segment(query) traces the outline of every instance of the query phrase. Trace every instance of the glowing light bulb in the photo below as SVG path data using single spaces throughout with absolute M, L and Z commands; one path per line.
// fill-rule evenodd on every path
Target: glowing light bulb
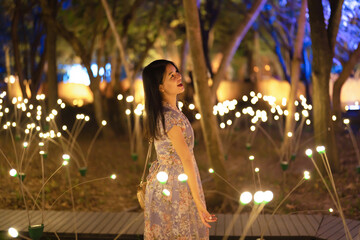
M 257 173 L 259 172 L 259 168 L 257 167 L 253 170 Z
M 249 158 L 249 160 L 253 161 L 255 158 L 253 155 L 250 155 Z
M 63 125 L 62 128 L 63 131 L 66 131 L 67 130 L 67 126 L 65 125 Z
M 293 135 L 292 132 L 288 132 L 287 135 L 290 139 Z
M 130 109 L 126 109 L 125 112 L 126 115 L 130 115 L 131 114 L 131 110 Z
M 70 163 L 67 161 L 63 161 L 62 165 L 65 166 L 66 166 Z
M 106 126 L 107 124 L 107 123 L 104 119 L 102 122 L 102 126 Z
M 85 116 L 84 120 L 87 121 L 91 120 L 90 119 L 90 117 L 89 116 Z
M 306 155 L 311 158 L 312 157 L 312 153 L 313 153 L 311 149 L 307 149 L 305 152 Z
M 310 172 L 308 171 L 304 171 L 304 178 L 305 180 L 309 180 L 310 178 Z
M 214 173 L 214 170 L 211 168 L 209 168 L 208 172 L 209 170 L 209 173 Z
M 236 112 L 235 115 L 238 119 L 241 115 L 241 113 L 240 112 Z
M 251 202 L 252 198 L 252 194 L 251 193 L 246 191 L 247 192 L 243 192 L 240 196 L 240 200 L 241 204 L 245 205 Z
M 123 99 L 123 95 L 122 94 L 118 94 L 117 98 L 119 101 Z
M 253 124 L 250 128 L 250 129 L 253 133 L 256 129 L 256 128 Z
M 231 124 L 232 126 L 232 122 L 229 118 L 229 120 L 227 120 L 226 124 L 230 126 Z
M 60 100 L 59 98 L 57 101 L 57 105 L 58 103 L 60 105 L 62 102 L 61 98 Z
M 264 200 L 264 192 L 262 191 L 257 191 L 254 195 L 254 202 L 257 204 L 259 204 L 263 202 Z
M 307 125 L 310 125 L 311 124 L 311 120 L 309 119 L 307 119 L 306 122 Z
M 24 148 L 27 148 L 28 146 L 28 142 L 24 142 L 23 145 Z
M 65 103 L 61 103 L 60 107 L 63 109 L 65 108 L 66 104 Z
M 165 184 L 167 182 L 168 178 L 168 174 L 166 172 L 162 171 L 160 171 L 156 176 L 157 179 L 160 183 Z
M 163 189 L 162 193 L 163 195 L 168 197 L 169 195 L 170 197 L 170 191 L 166 189 Z
M 113 174 L 109 177 L 114 180 L 115 180 L 117 176 L 115 175 L 117 174 Z
M 242 98 L 242 99 L 244 102 L 248 101 L 248 98 L 245 94 Z
M 63 154 L 62 157 L 64 161 L 69 161 L 70 159 L 70 155 L 68 154 Z
M 343 123 L 347 125 L 348 123 L 349 125 L 350 121 L 349 119 L 345 119 L 344 118 Z
M 337 120 L 337 117 L 334 115 L 332 115 L 332 120 L 335 121 Z
M 194 110 L 195 109 L 195 105 L 191 103 L 190 105 L 189 103 L 189 108 L 190 110 Z
M 195 116 L 196 119 L 199 120 L 201 119 L 201 114 L 200 113 L 196 113 Z
M 15 177 L 17 176 L 17 172 L 16 169 L 11 169 L 9 172 L 10 176 Z
M 131 96 L 127 96 L 126 98 L 126 102 L 128 102 L 129 103 L 134 101 L 134 97 L 130 95 Z
M 224 129 L 226 125 L 224 124 L 226 123 L 220 123 L 220 128 L 223 129 Z
M 273 198 L 273 192 L 269 190 L 268 190 L 264 192 L 263 195 L 263 201 L 266 203 L 270 202 Z
M 316 149 L 317 152 L 321 154 L 324 153 L 325 153 L 325 146 L 317 146 Z
M 185 174 L 183 173 L 178 176 L 178 180 L 181 182 L 186 182 L 188 178 L 189 177 Z
M 332 213 L 334 211 L 333 208 L 329 208 L 329 212 Z
M 253 91 L 251 91 L 250 94 L 251 97 L 254 97 L 255 96 L 255 92 Z
M 8 229 L 8 234 L 13 238 L 17 238 L 19 234 L 18 235 L 18 231 L 14 228 L 13 229 L 12 227 Z

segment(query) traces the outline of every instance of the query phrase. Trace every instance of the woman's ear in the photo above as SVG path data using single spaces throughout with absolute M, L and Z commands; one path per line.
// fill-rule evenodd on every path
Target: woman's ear
M 161 83 L 159 86 L 159 91 L 163 93 L 164 91 L 163 85 Z

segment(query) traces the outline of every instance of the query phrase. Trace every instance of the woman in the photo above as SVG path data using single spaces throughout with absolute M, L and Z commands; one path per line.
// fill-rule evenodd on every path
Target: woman
M 144 239 L 184 240 L 193 239 L 209 239 L 209 222 L 214 222 L 218 219 L 207 211 L 199 173 L 193 152 L 194 140 L 193 130 L 187 118 L 177 107 L 177 95 L 185 91 L 182 82 L 182 78 L 175 64 L 166 60 L 156 60 L 143 69 L 143 80 L 145 95 L 145 108 L 147 116 L 146 129 L 149 138 L 153 139 L 158 159 L 150 166 L 145 195 L 145 220 Z M 157 177 L 161 174 L 169 177 L 165 183 L 166 178 L 160 182 Z

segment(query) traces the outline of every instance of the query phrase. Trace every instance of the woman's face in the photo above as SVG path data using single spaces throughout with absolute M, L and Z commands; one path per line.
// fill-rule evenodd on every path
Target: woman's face
M 176 95 L 181 93 L 184 92 L 184 87 L 182 83 L 182 79 L 181 74 L 177 72 L 175 67 L 171 64 L 168 64 L 166 67 L 165 72 L 163 76 L 163 80 L 159 87 L 160 92 L 167 95 Z

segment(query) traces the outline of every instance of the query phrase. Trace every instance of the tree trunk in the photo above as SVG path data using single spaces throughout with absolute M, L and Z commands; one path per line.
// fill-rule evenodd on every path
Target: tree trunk
M 330 20 L 327 30 L 325 23 L 323 11 L 322 0 L 312 0 L 308 2 L 308 6 L 310 19 L 311 35 L 313 55 L 313 70 L 312 74 L 313 86 L 313 122 L 314 126 L 315 142 L 317 146 L 322 145 L 326 147 L 327 154 L 331 166 L 334 171 L 338 170 L 340 165 L 339 161 L 334 132 L 330 115 L 330 107 L 329 84 L 330 74 L 334 52 L 334 45 L 337 31 L 340 20 L 342 1 L 339 3 L 338 8 L 332 8 Z M 324 174 L 325 170 L 319 157 L 314 158 Z M 338 13 L 340 10 L 340 17 Z
M 26 92 L 24 85 L 24 76 L 22 66 L 20 51 L 19 46 L 18 30 L 18 26 L 20 18 L 20 14 L 21 6 L 20 7 L 21 1 L 17 0 L 15 2 L 15 7 L 12 20 L 11 31 L 11 38 L 13 47 L 14 57 L 15 72 L 18 76 L 19 82 L 21 89 L 23 97 L 27 97 Z
M 218 174 L 226 179 L 227 175 L 224 163 L 224 154 L 219 137 L 218 126 L 216 119 L 212 112 L 212 106 L 209 100 L 211 97 L 211 93 L 209 87 L 208 87 L 207 72 L 201 38 L 198 10 L 195 0 L 183 0 L 185 15 L 186 32 L 189 43 L 191 56 L 193 67 L 193 73 L 195 90 L 199 100 L 199 108 L 201 116 L 201 124 L 206 146 L 207 153 L 210 160 L 210 164 L 217 174 Z M 224 184 L 220 178 L 216 177 L 215 176 L 216 188 L 219 192 L 224 192 Z
M 290 154 L 294 154 L 288 151 L 290 147 L 291 142 L 291 138 L 288 137 L 287 133 L 290 132 L 294 133 L 294 129 L 295 121 L 294 116 L 296 109 L 295 103 L 300 73 L 300 66 L 302 57 L 302 53 L 303 43 L 305 32 L 305 26 L 306 20 L 305 16 L 307 5 L 307 0 L 302 0 L 302 4 L 298 21 L 298 30 L 295 42 L 294 51 L 294 56 L 291 63 L 291 83 L 290 94 L 288 100 L 287 108 L 288 112 L 288 116 L 286 118 L 284 140 L 282 148 L 282 152 L 286 158 L 281 160 L 287 161 Z
M 57 104 L 58 94 L 57 74 L 56 53 L 56 31 L 53 27 L 48 21 L 46 24 L 47 33 L 46 40 L 46 52 L 47 66 L 48 64 L 47 71 L 48 96 L 48 109 L 50 112 L 50 110 L 55 108 Z M 56 6 L 57 8 L 57 1 L 55 0 L 50 0 L 49 4 L 54 15 L 55 16 L 57 11 Z
M 354 68 L 355 64 L 359 61 L 360 57 L 360 44 L 359 44 L 356 50 L 353 52 L 351 54 L 348 61 L 343 65 L 343 69 L 337 80 L 335 81 L 333 89 L 333 112 L 335 115 L 337 120 L 336 120 L 338 127 L 341 123 L 341 111 L 342 113 L 341 106 L 341 91 L 342 87 L 347 79 L 350 75 Z
M 216 92 L 219 85 L 221 81 L 224 77 L 232 59 L 234 55 L 242 40 L 258 16 L 261 10 L 265 4 L 267 0 L 257 0 L 252 6 L 250 10 L 247 13 L 244 20 L 240 24 L 235 32 L 232 36 L 230 42 L 225 50 L 219 67 L 214 77 L 211 95 L 216 98 Z

